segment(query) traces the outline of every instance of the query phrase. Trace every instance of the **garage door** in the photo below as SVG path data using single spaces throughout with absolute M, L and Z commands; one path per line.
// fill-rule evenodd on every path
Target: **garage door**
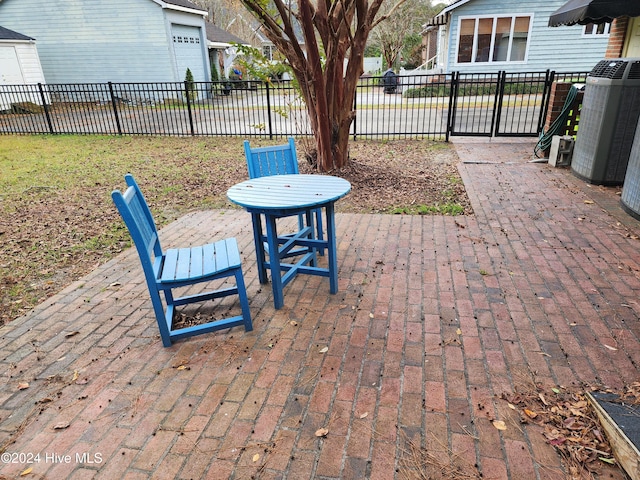
M 203 54 L 203 46 L 201 43 L 200 28 L 173 24 L 172 31 L 174 49 L 178 71 L 178 78 L 183 81 L 188 67 L 191 71 L 195 81 L 205 81 L 205 60 Z

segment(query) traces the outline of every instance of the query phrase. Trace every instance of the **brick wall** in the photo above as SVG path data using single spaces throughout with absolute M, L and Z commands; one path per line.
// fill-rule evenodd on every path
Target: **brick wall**
M 621 17 L 615 19 L 612 23 L 610 33 L 607 49 L 605 54 L 605 58 L 618 58 L 622 57 L 623 48 L 629 22 L 629 17 Z
M 544 131 L 546 132 L 559 115 L 564 106 L 573 83 L 553 82 L 551 89 L 549 106 L 546 117 Z M 570 135 L 575 136 L 578 124 L 578 119 L 583 97 L 583 92 L 579 92 L 572 105 L 565 128 L 561 131 L 557 132 L 558 135 Z
M 543 132 L 548 132 L 552 124 L 559 116 L 562 111 L 567 99 L 570 90 L 573 84 L 562 82 L 554 82 L 551 87 L 549 105 L 544 125 Z M 579 118 L 584 92 L 580 91 L 576 96 L 571 106 L 564 126 L 558 131 L 553 135 L 569 135 L 575 138 L 577 131 L 579 122 Z M 544 157 L 548 157 L 550 148 L 543 151 Z

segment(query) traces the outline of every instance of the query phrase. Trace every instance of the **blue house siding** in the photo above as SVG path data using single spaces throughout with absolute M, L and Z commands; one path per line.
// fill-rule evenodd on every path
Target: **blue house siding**
M 99 0 L 5 0 L 0 3 L 0 17 L 5 27 L 37 39 L 42 68 L 48 83 L 139 82 L 167 82 L 184 80 L 184 72 L 178 72 L 171 33 L 171 22 L 180 22 L 187 25 L 198 26 L 204 36 L 204 18 L 200 15 L 168 11 L 152 0 L 113 0 L 106 2 Z M 201 69 L 200 81 L 209 79 L 207 69 L 205 65 Z M 206 50 L 206 42 L 203 35 L 200 43 Z M 207 62 L 207 54 L 203 53 L 203 62 Z
M 609 36 L 583 35 L 583 27 L 578 25 L 569 27 L 547 27 L 550 14 L 564 4 L 567 0 L 534 1 L 502 0 L 471 0 L 451 10 L 448 37 L 447 71 L 458 71 L 466 73 L 482 73 L 503 70 L 510 72 L 523 72 L 544 71 L 548 69 L 564 72 L 588 71 L 605 56 Z M 460 21 L 463 17 L 488 17 L 513 14 L 530 15 L 532 20 L 528 42 L 527 54 L 523 62 L 495 62 L 457 63 L 457 57 Z

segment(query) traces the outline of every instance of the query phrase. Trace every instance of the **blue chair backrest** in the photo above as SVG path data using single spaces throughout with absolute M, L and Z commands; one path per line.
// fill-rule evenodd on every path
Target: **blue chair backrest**
M 163 254 L 155 222 L 142 193 L 132 175 L 128 174 L 124 177 L 129 188 L 122 194 L 118 191 L 112 192 L 112 198 L 124 221 L 136 246 L 145 275 L 149 281 L 154 277 L 153 265 L 155 261 L 161 261 Z
M 272 146 L 251 148 L 248 140 L 244 140 L 244 147 L 248 168 L 250 178 L 254 178 L 266 176 L 288 174 L 298 174 L 298 163 L 294 140 L 290 136 L 287 144 Z

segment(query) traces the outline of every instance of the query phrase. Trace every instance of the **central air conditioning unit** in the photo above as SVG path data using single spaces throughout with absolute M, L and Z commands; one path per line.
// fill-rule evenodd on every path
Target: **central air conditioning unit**
M 592 69 L 587 78 L 577 135 L 572 159 L 571 170 L 577 176 L 590 183 L 602 185 L 622 185 L 624 179 L 640 113 L 640 58 L 603 59 Z
M 636 219 L 640 219 L 640 121 L 635 133 L 635 137 L 631 151 L 627 170 L 621 195 L 621 204 L 624 210 Z

